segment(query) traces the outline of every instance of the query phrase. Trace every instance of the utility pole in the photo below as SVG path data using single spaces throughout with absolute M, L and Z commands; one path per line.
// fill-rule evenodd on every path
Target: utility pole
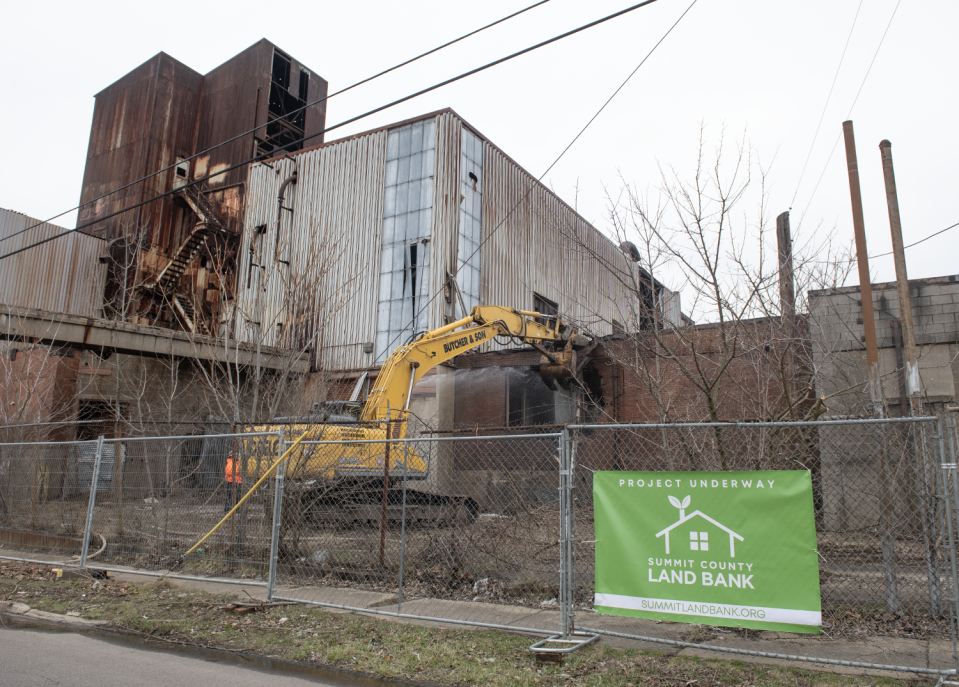
M 781 364 L 784 375 L 783 386 L 791 417 L 795 418 L 793 399 L 793 394 L 796 384 L 793 346 L 797 346 L 797 335 L 792 245 L 790 226 L 790 212 L 786 211 L 777 216 L 776 229 L 778 253 L 779 282 L 782 337 L 785 341 L 782 345 L 781 356 Z
M 876 416 L 882 417 L 883 413 L 882 398 L 874 310 L 873 306 L 863 214 L 862 201 L 852 120 L 843 122 L 843 130 L 853 217 L 865 340 L 870 399 Z
M 895 265 L 903 344 L 903 353 L 907 392 L 909 396 L 911 414 L 917 414 L 920 401 L 920 382 L 913 321 L 898 201 L 891 149 L 891 141 L 884 140 L 879 143 L 882 162 Z
M 792 318 L 795 314 L 795 293 L 791 234 L 790 227 L 790 214 L 787 210 L 778 216 L 776 225 L 779 262 L 779 285 L 782 316 Z

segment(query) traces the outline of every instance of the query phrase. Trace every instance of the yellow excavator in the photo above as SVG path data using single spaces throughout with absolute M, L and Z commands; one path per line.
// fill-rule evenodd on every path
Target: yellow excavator
M 287 489 L 299 491 L 304 516 L 318 523 L 350 523 L 377 522 L 382 516 L 381 504 L 388 504 L 388 519 L 398 519 L 403 480 L 426 480 L 430 477 L 428 461 L 415 450 L 416 443 L 388 442 L 406 437 L 412 388 L 431 368 L 501 336 L 533 347 L 541 353 L 540 372 L 545 384 L 569 387 L 577 372 L 577 350 L 590 344 L 590 340 L 576 333 L 556 316 L 495 306 L 474 306 L 469 316 L 425 333 L 409 343 L 399 346 L 383 364 L 365 403 L 327 402 L 317 414 L 301 418 L 276 418 L 292 424 L 283 425 L 287 439 L 307 432 L 306 440 L 288 459 L 286 471 Z M 415 490 L 406 492 L 407 520 L 432 523 L 474 520 L 478 513 L 478 504 L 465 496 L 433 494 Z M 258 478 L 272 462 L 254 451 L 248 452 L 247 475 Z M 280 427 L 271 425 L 253 428 L 256 432 L 274 431 Z

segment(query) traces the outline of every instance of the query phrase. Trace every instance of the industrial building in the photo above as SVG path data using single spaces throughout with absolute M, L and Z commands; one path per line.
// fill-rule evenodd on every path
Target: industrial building
M 650 278 L 640 265 L 454 111 L 444 110 L 331 142 L 324 142 L 325 110 L 326 81 L 264 39 L 204 76 L 162 52 L 97 94 L 76 233 L 20 255 L 55 261 L 69 254 L 77 266 L 71 278 L 82 304 L 0 292 L 0 300 L 10 312 L 8 337 L 73 348 L 83 359 L 79 367 L 100 370 L 86 388 L 108 405 L 106 412 L 132 414 L 131 393 L 139 398 L 168 384 L 145 383 L 146 372 L 128 373 L 123 383 L 106 380 L 124 365 L 157 368 L 152 375 L 169 378 L 173 359 L 235 368 L 236 377 L 297 375 L 323 397 L 362 396 L 390 351 L 420 333 L 458 319 L 479 303 L 556 313 L 600 340 L 619 331 L 637 296 L 623 284 L 639 283 L 643 299 L 658 306 L 658 327 L 683 324 L 678 297 Z M 412 410 L 435 424 L 539 425 L 570 421 L 586 401 L 604 406 L 602 377 L 610 368 L 600 345 L 577 363 L 595 391 L 584 395 L 547 387 L 529 372 L 539 363 L 539 352 L 510 342 L 492 342 L 425 378 L 415 391 Z M 217 413 L 210 388 L 176 411 L 182 417 Z M 247 408 L 236 417 L 261 420 L 264 410 Z M 3 261 L 0 276 L 6 283 L 11 261 Z M 72 241 L 88 246 L 83 254 L 67 245 Z

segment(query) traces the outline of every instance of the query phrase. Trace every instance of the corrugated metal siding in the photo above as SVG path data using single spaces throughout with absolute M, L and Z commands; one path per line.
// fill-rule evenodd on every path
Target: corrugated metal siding
M 454 302 L 447 303 L 444 294 L 446 273 L 455 274 L 457 265 L 460 194 L 459 171 L 461 161 L 463 128 L 462 121 L 452 113 L 446 112 L 437 117 L 437 140 L 432 263 L 435 267 L 431 275 L 430 295 L 440 294 L 430 303 L 429 320 L 432 329 L 445 325 L 444 316 L 449 316 L 450 320 L 455 318 Z
M 627 273 L 629 263 L 614 244 L 497 148 L 487 142 L 484 153 L 483 238 L 481 269 L 481 300 L 483 304 L 532 309 L 534 292 L 558 303 L 560 313 L 577 323 L 587 324 L 592 332 L 602 335 L 612 334 L 611 319 L 623 320 L 620 307 L 625 304 L 625 292 L 605 265 L 613 265 Z M 492 342 L 487 350 L 507 348 L 513 345 Z
M 329 370 L 353 370 L 373 366 L 373 355 L 362 352 L 362 343 L 375 341 L 382 237 L 387 130 L 378 130 L 298 154 L 296 158 L 253 167 L 250 174 L 237 284 L 236 337 L 255 342 L 256 300 L 256 269 L 251 270 L 250 238 L 263 252 L 265 290 L 261 298 L 264 344 L 299 348 L 309 346 L 321 352 L 316 363 Z M 630 264 L 615 245 L 492 144 L 483 141 L 483 168 L 478 187 L 482 189 L 481 304 L 532 309 L 534 292 L 558 302 L 563 313 L 599 334 L 611 334 L 611 320 L 624 320 L 625 292 L 605 265 L 613 265 L 627 273 Z M 461 213 L 462 189 L 464 122 L 449 110 L 436 115 L 436 138 L 427 327 L 436 329 L 456 314 L 444 296 L 445 273 L 457 273 Z M 288 188 L 286 205 L 294 208 L 293 214 L 283 212 L 280 260 L 290 260 L 290 267 L 273 260 L 279 185 L 297 168 L 299 181 Z M 509 348 L 514 345 L 492 343 L 480 350 Z M 254 227 L 265 225 L 266 231 L 258 239 Z M 283 306 L 287 288 L 295 295 Z
M 98 260 L 105 247 L 105 240 L 78 232 L 67 235 L 0 261 L 0 304 L 89 317 L 100 317 L 106 269 Z M 0 254 L 5 254 L 67 230 L 61 227 L 46 223 L 15 236 L 29 226 L 37 224 L 37 220 L 16 212 L 0 208 L 0 238 L 7 238 L 0 243 Z
M 381 131 L 302 153 L 293 160 L 274 161 L 271 168 L 260 164 L 251 169 L 245 216 L 245 230 L 240 248 L 235 331 L 239 340 L 256 341 L 257 299 L 257 268 L 251 269 L 251 239 L 262 255 L 264 288 L 259 300 L 262 310 L 263 344 L 321 351 L 315 364 L 326 369 L 346 370 L 370 367 L 374 356 L 363 352 L 363 344 L 375 339 L 387 132 Z M 288 187 L 286 205 L 294 210 L 284 213 L 280 234 L 280 260 L 289 261 L 289 266 L 273 259 L 276 236 L 277 196 L 281 183 L 297 168 L 298 182 Z M 257 236 L 255 227 L 266 225 L 266 232 Z

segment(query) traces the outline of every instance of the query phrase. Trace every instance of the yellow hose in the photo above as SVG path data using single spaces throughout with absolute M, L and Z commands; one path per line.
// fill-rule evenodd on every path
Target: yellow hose
M 276 469 L 282 461 L 288 457 L 290 453 L 294 450 L 307 435 L 308 431 L 300 435 L 287 450 L 264 474 L 230 511 L 222 518 L 220 522 L 183 555 L 184 558 L 192 553 L 199 547 L 222 526 L 253 493 Z

